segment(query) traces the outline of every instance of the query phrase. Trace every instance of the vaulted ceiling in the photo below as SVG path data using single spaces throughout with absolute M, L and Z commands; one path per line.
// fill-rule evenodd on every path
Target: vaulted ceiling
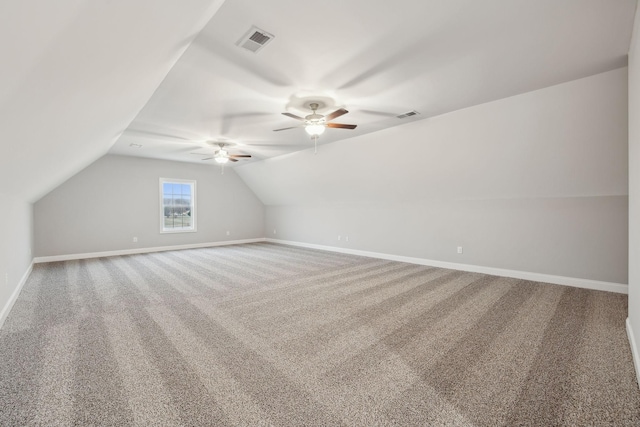
M 106 153 L 143 107 L 186 48 L 219 8 L 221 1 L 194 0 L 186 2 L 146 0 L 126 1 L 26 0 L 0 2 L 0 117 L 0 193 L 12 195 L 26 201 L 34 201 Z
M 469 0 L 329 1 L 316 5 L 310 2 L 231 0 L 88 2 L 62 0 L 54 3 L 43 1 L 3 2 L 0 6 L 0 32 L 4 67 L 0 68 L 0 177 L 3 183 L 0 192 L 17 193 L 32 202 L 108 151 L 120 154 L 198 162 L 212 152 L 206 141 L 234 143 L 230 151 L 251 154 L 253 162 L 313 146 L 302 127 L 274 133 L 277 129 L 300 124 L 281 112 L 306 115 L 305 102 L 322 100 L 324 113 L 343 107 L 350 112 L 334 121 L 359 125 L 355 130 L 329 129 L 317 140 L 321 144 L 371 132 L 625 66 L 637 0 Z M 236 44 L 254 26 L 275 37 L 256 54 Z M 412 109 L 421 113 L 405 120 L 395 117 Z
M 274 133 L 278 129 L 301 124 L 281 113 L 286 111 L 303 117 L 311 112 L 301 106 L 315 100 L 325 101 L 324 114 L 342 106 L 350 112 L 334 122 L 359 125 L 355 130 L 327 129 L 317 142 L 332 142 L 598 73 L 625 65 L 636 0 L 535 0 L 464 0 L 446 1 L 402 0 L 394 2 L 372 2 L 367 0 L 327 1 L 319 8 L 308 2 L 227 0 L 169 73 L 167 77 L 111 151 L 115 153 L 200 162 L 214 151 L 204 143 L 211 140 L 238 144 L 230 150 L 252 154 L 253 161 L 311 147 L 313 143 L 301 127 Z M 254 26 L 275 37 L 256 54 L 237 45 L 240 39 Z M 420 115 L 398 120 L 397 115 L 416 109 Z

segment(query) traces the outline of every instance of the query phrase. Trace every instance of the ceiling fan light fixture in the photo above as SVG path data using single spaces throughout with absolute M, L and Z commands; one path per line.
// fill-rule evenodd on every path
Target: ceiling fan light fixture
M 324 124 L 316 123 L 312 123 L 306 126 L 305 127 L 305 131 L 311 136 L 319 136 L 323 134 L 325 130 L 325 126 Z
M 229 157 L 228 152 L 221 147 L 221 149 L 215 154 L 214 158 L 216 162 L 220 164 L 224 164 L 228 162 L 229 161 Z

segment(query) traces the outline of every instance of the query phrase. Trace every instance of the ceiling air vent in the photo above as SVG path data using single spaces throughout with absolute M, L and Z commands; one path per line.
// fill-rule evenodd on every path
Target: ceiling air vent
M 241 47 L 254 53 L 256 53 L 272 40 L 274 36 L 254 26 L 237 42 L 237 45 Z
M 396 116 L 397 118 L 402 119 L 420 114 L 420 113 L 414 110 Z

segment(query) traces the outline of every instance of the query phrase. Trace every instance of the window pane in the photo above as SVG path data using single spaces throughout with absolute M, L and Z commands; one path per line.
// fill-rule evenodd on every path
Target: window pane
M 171 231 L 190 230 L 195 231 L 195 210 L 193 209 L 195 204 L 195 182 L 170 182 L 161 181 L 162 197 L 161 216 L 162 227 L 161 231 Z

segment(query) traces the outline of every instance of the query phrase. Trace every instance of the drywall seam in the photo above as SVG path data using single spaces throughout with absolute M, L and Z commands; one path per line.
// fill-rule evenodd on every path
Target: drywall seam
M 267 238 L 266 242 L 278 243 L 309 248 L 369 257 L 396 261 L 429 266 L 473 272 L 527 280 L 589 289 L 627 294 L 628 292 L 628 286 L 624 284 L 569 277 L 522 271 L 472 265 L 418 258 L 366 251 L 290 241 Z
M 640 387 L 640 353 L 637 346 L 635 341 L 631 323 L 629 318 L 627 316 L 626 323 L 626 329 L 628 338 L 630 345 L 633 360 L 635 369 L 637 382 Z
M 33 268 L 34 262 L 33 260 L 23 275 L 20 281 L 0 313 L 0 330 L 3 325 L 19 295 L 23 287 L 30 275 Z
M 86 253 L 39 257 L 34 258 L 34 263 L 43 263 L 61 261 L 95 258 L 146 253 L 174 250 L 190 249 L 241 244 L 249 243 L 264 242 L 265 238 L 258 238 L 254 239 L 250 239 L 203 243 L 179 245 L 155 247 L 141 248 L 109 251 Z

